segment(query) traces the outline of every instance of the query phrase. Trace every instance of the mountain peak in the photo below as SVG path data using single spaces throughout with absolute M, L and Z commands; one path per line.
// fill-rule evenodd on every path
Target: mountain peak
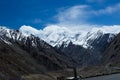
M 24 26 L 21 26 L 19 30 L 24 33 L 24 35 L 28 36 L 32 34 L 35 35 L 39 34 L 39 30 L 36 29 L 30 26 L 22 25 Z
M 50 44 L 50 45 L 55 46 L 60 46 L 64 43 L 68 43 L 65 45 L 68 45 L 70 41 L 71 42 L 74 44 L 83 46 L 85 48 L 90 47 L 88 41 L 96 39 L 105 34 L 109 34 L 108 33 L 112 34 L 116 34 L 120 32 L 120 27 L 116 25 L 108 27 L 109 26 L 98 27 L 94 27 L 89 31 L 84 31 L 80 30 L 79 32 L 77 29 L 77 31 L 70 29 L 67 27 L 63 27 L 56 25 L 50 25 L 46 27 L 42 30 L 38 30 L 30 26 L 28 26 L 24 25 L 20 27 L 20 31 L 25 35 L 28 36 L 32 34 L 38 37 L 39 37 Z

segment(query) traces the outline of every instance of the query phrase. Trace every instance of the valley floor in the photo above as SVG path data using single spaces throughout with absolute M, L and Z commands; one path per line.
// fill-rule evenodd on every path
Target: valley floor
M 108 75 L 96 77 L 84 79 L 82 80 L 120 80 L 120 74 L 111 74 L 113 75 Z
M 101 76 L 88 78 L 82 79 L 79 80 L 120 80 L 120 73 L 118 74 L 114 74 Z M 49 76 L 47 76 L 39 75 L 39 74 L 37 75 L 25 76 L 27 77 L 23 79 L 26 80 L 41 80 L 39 79 L 46 80 L 58 80 Z

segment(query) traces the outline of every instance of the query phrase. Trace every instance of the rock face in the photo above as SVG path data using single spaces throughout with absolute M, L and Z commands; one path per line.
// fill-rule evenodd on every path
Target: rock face
M 60 54 L 60 52 L 45 42 L 39 38 L 32 35 L 28 36 L 27 36 L 23 34 L 18 30 L 12 30 L 5 28 L 0 28 L 0 79 L 5 78 L 7 79 L 12 78 L 19 77 L 23 75 L 34 74 L 39 74 L 49 70 L 49 71 L 53 70 L 52 71 L 56 70 L 63 69 L 71 65 L 71 63 L 68 58 L 64 55 Z
M 34 35 L 39 37 L 46 41 L 48 43 L 52 46 L 56 48 L 57 49 L 62 52 L 70 58 L 72 58 L 77 64 L 77 66 L 83 66 L 92 65 L 98 63 L 100 60 L 103 52 L 106 48 L 108 45 L 112 40 L 116 34 L 117 33 L 112 33 L 108 31 L 108 32 L 104 29 L 98 29 L 100 28 L 91 29 L 93 30 L 86 32 L 88 31 L 73 31 L 65 27 L 53 26 L 47 27 L 42 30 L 38 30 L 33 28 L 29 26 L 22 26 L 20 29 L 23 33 L 27 35 L 34 34 Z M 112 31 L 113 27 L 112 29 L 109 30 Z M 108 28 L 106 29 L 108 30 Z
M 6 44 L 3 40 L 0 39 L 0 79 L 3 79 L 1 78 L 8 80 L 6 79 L 19 78 L 21 76 L 26 74 L 26 75 L 31 73 L 35 74 L 33 73 L 40 73 L 44 71 L 45 69 L 44 67 L 38 64 L 37 63 L 35 59 L 30 56 L 27 52 L 23 50 L 18 46 L 14 45 L 10 45 Z
M 107 48 L 104 53 L 103 55 L 102 62 L 103 63 L 108 65 L 106 66 L 113 67 L 120 69 L 120 32 L 111 43 Z
M 69 43 L 67 47 L 66 46 L 65 48 L 63 43 L 62 46 L 58 47 L 57 48 L 61 50 L 63 52 L 70 57 L 72 57 L 75 61 L 76 59 L 77 64 L 85 66 L 89 65 L 98 64 L 96 63 L 100 62 L 102 55 L 102 54 L 108 45 L 110 43 L 108 41 L 110 34 L 103 34 L 105 35 L 101 35 L 97 38 L 93 40 L 88 40 L 89 45 L 93 46 L 91 47 L 85 48 L 79 45 L 76 45 L 71 42 L 72 43 Z

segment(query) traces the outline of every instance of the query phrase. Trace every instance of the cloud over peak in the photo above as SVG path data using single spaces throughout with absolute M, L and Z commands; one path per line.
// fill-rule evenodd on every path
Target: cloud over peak
M 87 12 L 88 9 L 89 11 L 89 6 L 87 5 L 75 5 L 77 6 L 73 6 L 63 10 L 59 11 L 59 12 L 56 17 L 57 17 L 58 21 L 58 22 L 63 23 L 72 23 L 70 22 L 77 24 L 75 23 L 79 23 L 80 24 L 85 22 L 85 21 L 89 16 Z
M 120 13 L 119 10 L 120 12 L 120 3 L 117 4 L 112 6 L 107 6 L 106 8 L 98 10 L 99 11 L 93 11 L 94 14 L 98 15 L 107 14 L 107 15 L 116 13 Z
M 103 19 L 99 16 L 105 17 L 104 16 L 112 15 L 110 14 L 115 15 L 117 14 L 115 13 L 120 13 L 119 10 L 120 12 L 120 3 L 110 6 L 106 6 L 105 8 L 99 9 L 95 9 L 91 7 L 93 6 L 87 5 L 77 5 L 70 7 L 64 9 L 59 11 L 57 15 L 55 16 L 57 21 L 58 21 L 57 25 L 69 27 L 80 27 L 85 29 L 86 28 L 90 28 L 94 25 L 99 25 L 97 24 L 93 24 L 92 21 L 96 21 L 98 18 L 98 16 L 101 21 Z M 109 21 L 110 17 L 109 18 L 107 17 Z M 85 27 L 85 26 L 89 26 L 90 27 Z M 115 23 L 114 25 L 116 25 Z

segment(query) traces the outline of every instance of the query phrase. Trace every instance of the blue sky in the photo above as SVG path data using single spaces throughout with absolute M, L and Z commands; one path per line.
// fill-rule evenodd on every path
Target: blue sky
M 81 25 L 85 24 L 92 25 L 120 25 L 120 1 L 118 0 L 0 0 L 0 25 L 2 26 L 6 26 L 15 29 L 19 29 L 20 26 L 25 25 L 29 25 L 39 29 L 43 28 L 47 25 L 50 24 L 54 24 L 71 25 Z

